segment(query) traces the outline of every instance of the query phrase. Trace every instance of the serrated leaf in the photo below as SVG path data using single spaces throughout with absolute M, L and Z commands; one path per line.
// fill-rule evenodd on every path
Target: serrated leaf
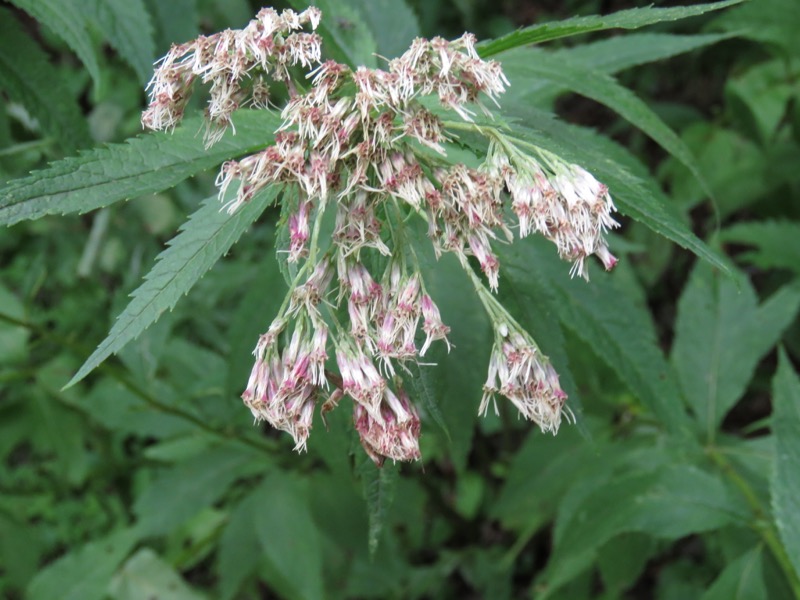
M 189 119 L 173 133 L 152 133 L 135 138 L 127 142 L 89 151 L 78 157 L 64 159 L 25 178 L 11 182 L 7 187 L 0 189 L 0 224 L 10 225 L 23 220 L 35 219 L 48 214 L 84 213 L 132 197 L 164 190 L 197 173 L 218 164 L 227 159 L 263 148 L 275 138 L 273 132 L 281 124 L 280 116 L 270 111 L 245 110 L 235 113 L 236 136 L 231 132 L 210 149 L 205 149 L 200 132 L 202 127 L 201 119 Z
M 738 282 L 714 272 L 707 264 L 699 263 L 695 268 L 679 300 L 675 339 L 672 347 L 671 358 L 688 403 L 711 441 L 715 431 L 728 411 L 743 394 L 761 357 L 775 345 L 784 330 L 792 321 L 800 305 L 800 291 L 797 287 L 787 286 L 777 292 L 760 306 L 755 292 L 747 280 Z
M 368 546 L 370 555 L 374 556 L 379 544 L 384 527 L 388 519 L 388 514 L 394 499 L 395 486 L 398 478 L 398 467 L 393 463 L 378 467 L 373 463 L 371 459 L 367 458 L 359 470 L 362 478 L 364 497 L 367 503 L 368 521 Z
M 109 586 L 109 592 L 115 600 L 150 600 L 162 598 L 173 600 L 204 600 L 204 596 L 192 589 L 173 567 L 149 548 L 142 548 L 126 561 Z
M 137 498 L 133 507 L 139 530 L 148 535 L 165 535 L 181 525 L 188 519 L 201 510 L 211 505 L 226 492 L 228 487 L 242 474 L 242 467 L 254 458 L 252 453 L 243 451 L 241 447 L 223 446 L 210 449 L 175 466 L 166 470 L 151 481 Z
M 452 441 L 446 421 L 436 400 L 435 384 L 431 379 L 430 367 L 426 365 L 421 366 L 416 363 L 412 363 L 408 367 L 411 372 L 411 376 L 405 381 L 406 385 L 407 391 L 411 392 L 413 400 L 423 407 L 437 425 L 441 428 L 447 439 L 451 444 Z
M 106 597 L 106 589 L 116 568 L 128 554 L 138 539 L 138 532 L 132 529 L 123 529 L 115 532 L 72 551 L 40 571 L 31 582 L 28 588 L 26 597 L 32 600 L 51 600 L 56 597 L 62 600 L 100 600 Z
M 732 523 L 744 523 L 747 516 L 732 499 L 728 490 L 721 480 L 692 466 L 684 465 L 665 466 L 653 472 L 635 473 L 606 481 L 585 497 L 562 528 L 563 534 L 557 542 L 549 563 L 544 584 L 548 590 L 554 591 L 588 566 L 598 548 L 614 536 L 624 532 L 639 532 L 663 539 L 675 539 L 691 534 L 713 530 Z
M 324 598 L 323 585 L 321 536 L 312 516 L 309 504 L 307 484 L 285 473 L 277 472 L 268 475 L 254 493 L 257 500 L 257 509 L 252 516 L 252 525 L 258 537 L 261 557 L 266 564 L 262 577 L 282 597 L 312 600 Z
M 44 134 L 52 136 L 64 150 L 70 151 L 90 144 L 89 132 L 77 101 L 63 79 L 63 72 L 51 66 L 47 55 L 24 31 L 17 19 L 7 10 L 0 8 L 0 87 L 13 99 L 21 103 L 30 114 L 38 120 Z
M 232 216 L 222 209 L 216 197 L 206 199 L 201 208 L 190 217 L 177 236 L 170 241 L 169 247 L 157 257 L 155 266 L 145 277 L 144 283 L 133 292 L 131 302 L 117 319 L 109 334 L 66 386 L 73 385 L 82 379 L 108 357 L 118 351 L 158 319 L 165 310 L 171 310 L 182 296 L 228 251 L 241 235 L 260 215 L 276 196 L 278 190 L 274 186 L 259 193 Z
M 639 98 L 630 90 L 619 84 L 611 76 L 599 72 L 592 67 L 573 62 L 563 56 L 543 51 L 534 52 L 530 50 L 531 55 L 526 62 L 517 64 L 515 71 L 522 80 L 545 79 L 607 106 L 646 134 L 690 170 L 698 180 L 702 181 L 702 177 L 696 166 L 691 152 L 679 137 Z M 512 88 L 516 80 L 511 79 Z
M 564 159 L 582 166 L 608 185 L 611 193 L 620 212 L 633 218 L 682 247 L 688 249 L 725 272 L 729 271 L 728 266 L 718 253 L 710 248 L 692 232 L 676 213 L 656 184 L 647 175 L 647 171 L 627 150 L 605 138 L 582 128 L 565 124 L 540 111 L 526 106 L 524 115 L 525 123 L 513 122 L 511 136 L 556 153 Z
M 598 275 L 590 283 L 568 277 L 569 265 L 558 259 L 555 248 L 543 240 L 525 239 L 499 251 L 502 266 L 501 276 L 512 281 L 514 285 L 522 288 L 536 286 L 550 290 L 551 295 L 540 297 L 558 317 L 564 327 L 586 342 L 598 357 L 611 367 L 644 405 L 655 414 L 668 430 L 679 431 L 687 424 L 679 391 L 670 368 L 658 346 L 654 329 L 648 313 L 632 301 L 614 283 L 610 277 Z
M 769 596 L 764 582 L 763 565 L 763 548 L 760 544 L 728 564 L 700 600 L 767 600 Z
M 86 30 L 86 20 L 79 0 L 12 0 L 12 3 L 46 26 L 72 49 L 84 65 L 97 86 L 101 79 L 97 50 Z
M 779 354 L 779 366 L 773 381 L 773 404 L 772 427 L 775 440 L 774 465 L 770 482 L 772 505 L 779 534 L 796 573 L 800 576 L 800 472 L 797 467 L 800 462 L 800 379 L 785 351 L 781 350 Z
M 143 0 L 94 0 L 94 3 L 86 3 L 81 9 L 96 22 L 103 36 L 118 53 L 120 57 L 131 65 L 143 84 L 147 83 L 152 75 L 155 50 L 151 21 Z
M 619 28 L 626 29 L 634 29 L 661 22 L 679 20 L 738 4 L 744 0 L 729 0 L 722 2 L 718 2 L 687 7 L 657 8 L 652 7 L 628 9 L 604 16 L 598 15 L 571 18 L 556 22 L 531 26 L 479 45 L 478 52 L 483 59 L 517 47 L 590 32 Z
M 764 221 L 762 222 L 746 222 L 738 223 L 722 231 L 719 237 L 721 241 L 733 242 L 737 244 L 753 245 L 755 249 L 735 254 L 737 260 L 765 269 L 785 269 L 800 274 L 800 223 L 793 221 Z

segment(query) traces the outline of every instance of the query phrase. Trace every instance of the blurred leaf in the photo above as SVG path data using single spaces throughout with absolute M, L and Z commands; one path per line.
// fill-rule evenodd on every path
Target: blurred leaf
M 762 564 L 763 556 L 763 548 L 759 545 L 728 564 L 711 586 L 702 597 L 701 600 L 757 600 L 770 598 L 765 587 Z
M 432 376 L 428 365 L 421 365 L 414 363 L 408 367 L 411 372 L 411 376 L 404 380 L 406 386 L 406 390 L 411 393 L 412 399 L 420 405 L 424 410 L 441 429 L 450 444 L 452 441 L 449 429 L 445 418 L 437 402 L 435 382 L 432 380 Z
M 179 526 L 202 509 L 212 504 L 226 493 L 229 486 L 237 479 L 243 475 L 243 469 L 254 457 L 253 453 L 244 451 L 239 447 L 223 446 L 210 449 L 196 456 L 181 462 L 161 473 L 144 489 L 135 502 L 133 508 L 138 518 L 139 529 L 147 535 L 165 535 Z
M 24 31 L 21 24 L 8 10 L 0 8 L 0 87 L 13 99 L 21 103 L 38 122 L 44 134 L 53 137 L 64 150 L 71 151 L 76 148 L 88 146 L 91 142 L 87 125 L 77 101 L 64 78 L 66 72 L 51 65 L 46 54 Z M 43 10 L 51 10 L 49 3 L 43 2 Z M 0 206 L 4 205 L 4 201 L 0 200 Z
M 256 531 L 253 526 L 254 515 L 263 509 L 259 497 L 252 493 L 233 508 L 227 525 L 223 531 L 220 540 L 216 568 L 219 585 L 219 595 L 222 600 L 228 600 L 236 596 L 237 592 L 247 578 L 255 572 L 259 564 L 261 551 L 259 547 L 259 539 Z
M 544 51 L 528 51 L 532 54 L 527 61 L 515 63 L 514 75 L 525 81 L 530 80 L 543 79 L 551 81 L 570 90 L 607 106 L 646 134 L 685 166 L 702 182 L 702 177 L 695 165 L 695 160 L 690 151 L 678 136 L 639 98 L 630 90 L 621 85 L 609 75 L 599 72 L 591 66 L 585 66 L 571 61 L 563 56 Z M 511 79 L 513 85 L 513 75 L 506 73 Z
M 8 365 L 17 362 L 27 355 L 27 344 L 30 334 L 28 329 L 13 324 L 0 318 L 0 364 Z M 0 281 L 0 314 L 13 320 L 25 322 L 27 318 L 25 307 L 15 295 Z
M 256 531 L 260 546 L 260 555 L 266 563 L 264 578 L 280 596 L 292 599 L 314 600 L 323 598 L 321 539 L 317 527 L 314 523 L 309 506 L 307 485 L 288 473 L 275 472 L 268 475 L 253 495 L 257 498 L 255 513 L 251 515 L 251 526 Z
M 723 217 L 762 198 L 777 182 L 768 175 L 767 166 L 771 159 L 769 155 L 771 149 L 764 150 L 734 130 L 725 129 L 715 124 L 702 121 L 691 125 L 682 132 L 683 140 L 695 154 L 697 167 L 702 173 L 714 193 L 715 203 Z M 681 207 L 688 210 L 706 199 L 706 193 L 684 166 L 668 159 L 661 171 L 666 175 L 672 196 Z
M 596 276 L 591 283 L 570 278 L 568 264 L 559 260 L 555 249 L 542 240 L 526 240 L 502 250 L 500 254 L 508 278 L 520 289 L 544 288 L 550 290 L 553 304 L 547 308 L 557 314 L 563 326 L 585 341 L 597 356 L 612 368 L 646 407 L 654 413 L 665 427 L 673 431 L 679 430 L 685 426 L 686 420 L 680 401 L 680 395 L 669 366 L 659 348 L 650 316 L 614 285 L 613 279 L 603 275 Z
M 62 39 L 75 53 L 89 72 L 97 87 L 101 79 L 98 52 L 86 30 L 86 18 L 80 0 L 11 0 L 13 4 L 23 10 L 50 29 L 53 33 Z M 41 91 L 50 90 L 49 86 L 45 87 Z M 0 21 L 7 21 L 5 16 Z M 58 99 L 59 95 L 52 98 Z
M 0 224 L 10 225 L 26 219 L 35 219 L 48 214 L 82 213 L 133 197 L 164 190 L 199 172 L 214 166 L 229 158 L 263 148 L 273 140 L 273 133 L 280 123 L 280 117 L 271 111 L 238 111 L 233 118 L 236 128 L 236 136 L 231 132 L 209 150 L 205 148 L 199 131 L 202 127 L 200 119 L 189 119 L 173 133 L 152 133 L 135 138 L 124 143 L 91 150 L 78 157 L 64 159 L 25 178 L 16 180 L 0 190 Z
M 535 146 L 544 148 L 573 163 L 580 164 L 608 186 L 617 206 L 622 213 L 633 218 L 726 272 L 729 268 L 717 252 L 711 249 L 693 233 L 677 213 L 655 183 L 646 175 L 647 171 L 624 149 L 607 139 L 579 127 L 566 125 L 547 114 L 527 106 L 519 116 L 524 118 L 524 124 L 516 121 L 513 125 L 513 135 Z
M 322 10 L 323 18 L 317 31 L 323 36 L 326 54 L 332 54 L 335 60 L 349 63 L 352 67 L 365 66 L 371 68 L 377 67 L 376 55 L 378 47 L 377 42 L 373 33 L 367 25 L 358 0 L 319 0 L 313 3 Z M 291 0 L 292 4 L 299 8 L 305 8 L 306 2 L 298 0 Z
M 87 360 L 67 385 L 74 385 L 111 355 L 119 351 L 125 344 L 134 339 L 158 319 L 165 310 L 172 309 L 181 297 L 221 258 L 273 200 L 278 190 L 273 186 L 258 193 L 232 216 L 222 209 L 216 197 L 207 198 L 200 209 L 189 217 L 178 235 L 171 240 L 169 248 L 160 254 L 153 268 L 145 277 L 145 281 L 132 295 L 132 301 L 118 318 L 107 337 Z
M 172 43 L 181 43 L 195 38 L 199 33 L 199 22 L 200 18 L 198 13 L 197 0 L 173 0 L 166 2 L 159 0 L 147 0 L 147 5 L 150 11 L 157 34 L 156 52 L 160 54 L 166 53 Z
M 762 356 L 772 348 L 792 321 L 800 305 L 800 289 L 796 286 L 785 286 L 760 306 L 755 292 L 747 280 L 738 283 L 713 271 L 707 264 L 698 262 L 680 298 L 671 358 L 687 400 L 709 440 L 713 440 L 716 429 L 728 411 L 743 394 Z
M 629 9 L 603 16 L 597 15 L 567 19 L 556 22 L 530 26 L 494 40 L 483 43 L 478 46 L 478 52 L 483 59 L 517 47 L 585 33 L 615 28 L 634 29 L 659 22 L 674 21 L 739 4 L 743 0 L 730 0 L 687 7 L 659 8 L 650 7 Z
M 407 50 L 413 40 L 421 35 L 415 14 L 407 4 L 405 0 L 343 0 L 358 13 L 375 37 L 377 53 L 383 58 L 391 59 L 401 55 Z M 342 22 L 335 25 L 342 28 Z
M 86 11 L 97 24 L 104 37 L 123 59 L 132 66 L 142 84 L 146 84 L 152 75 L 155 56 L 155 47 L 153 37 L 153 30 L 148 12 L 143 0 L 94 0 L 94 4 L 87 2 L 80 3 L 82 11 Z
M 775 439 L 774 465 L 770 484 L 772 499 L 772 505 L 781 539 L 796 573 L 800 576 L 800 472 L 797 467 L 800 462 L 800 378 L 786 354 L 782 349 L 779 354 L 779 366 L 773 382 L 773 406 L 772 427 Z
M 652 472 L 624 475 L 605 482 L 585 498 L 566 524 L 548 564 L 546 581 L 549 589 L 557 588 L 588 566 L 598 548 L 614 536 L 624 532 L 640 532 L 662 539 L 677 539 L 693 533 L 713 530 L 727 524 L 746 520 L 737 504 L 733 503 L 722 481 L 692 466 L 675 464 Z
M 109 588 L 109 594 L 115 600 L 154 600 L 158 599 L 181 600 L 200 600 L 206 597 L 191 589 L 176 571 L 150 548 L 142 548 L 138 552 L 128 559 L 114 578 Z
M 784 50 L 785 56 L 797 56 L 800 52 L 800 38 L 798 38 L 796 25 L 800 20 L 800 4 L 794 0 L 759 0 L 746 3 L 726 13 L 714 21 L 714 26 Z
M 37 531 L 33 531 L 29 523 L 20 522 L 0 512 L 0 562 L 3 566 L 3 578 L 16 588 L 22 589 L 32 576 L 36 574 L 41 555 L 45 549 L 44 544 Z M 3 593 L 3 584 L 0 582 L 0 593 Z
M 367 506 L 369 521 L 368 546 L 371 556 L 375 554 L 387 519 L 390 508 L 394 500 L 395 485 L 398 477 L 398 467 L 394 464 L 386 464 L 381 467 L 377 467 L 370 458 L 365 458 L 359 471 L 362 478 L 364 495 Z
M 775 60 L 756 65 L 738 76 L 729 79 L 726 83 L 726 93 L 729 103 L 741 105 L 745 114 L 744 119 L 749 131 L 765 145 L 773 141 L 779 127 L 783 122 L 790 99 L 800 96 L 797 86 L 797 81 L 800 76 L 800 60 L 793 63 L 783 60 Z
M 106 597 L 106 590 L 114 572 L 122 561 L 128 554 L 138 539 L 138 532 L 133 529 L 122 529 L 89 543 L 68 553 L 40 571 L 32 581 L 27 590 L 28 600 L 51 600 L 55 598 L 62 600 L 101 600 Z
M 611 539 L 600 548 L 597 553 L 598 565 L 604 584 L 605 588 L 620 595 L 627 589 L 634 585 L 646 567 L 648 562 L 656 551 L 656 544 L 652 537 L 639 533 L 634 532 L 619 535 Z
M 743 262 L 754 265 L 762 269 L 785 269 L 800 274 L 800 223 L 791 221 L 770 221 L 754 222 L 750 221 L 737 223 L 720 232 L 719 239 L 723 241 L 755 246 L 755 249 L 736 254 L 736 259 Z

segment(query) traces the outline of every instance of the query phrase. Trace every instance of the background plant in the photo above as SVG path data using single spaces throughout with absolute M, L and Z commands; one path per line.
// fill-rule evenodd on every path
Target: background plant
M 0 557 L 4 593 L 11 597 L 258 597 L 269 590 L 283 597 L 549 596 L 554 597 L 798 597 L 799 513 L 796 509 L 800 387 L 792 361 L 797 352 L 798 132 L 796 2 L 758 0 L 717 13 L 707 7 L 650 9 L 558 22 L 556 18 L 608 8 L 579 2 L 548 13 L 524 3 L 508 3 L 505 18 L 487 3 L 325 2 L 325 46 L 340 61 L 377 66 L 375 55 L 396 56 L 416 34 L 457 36 L 467 27 L 486 40 L 478 51 L 500 61 L 512 84 L 501 105 L 515 132 L 584 167 L 608 184 L 625 219 L 611 246 L 623 259 L 614 273 L 574 282 L 549 248 L 527 240 L 502 251 L 505 274 L 498 296 L 534 335 L 562 375 L 562 385 L 581 408 L 578 425 L 545 437 L 508 411 L 484 421 L 475 418 L 492 332 L 456 261 L 437 263 L 436 294 L 445 321 L 459 322 L 454 352 L 433 352 L 438 371 L 418 370 L 413 393 L 424 403 L 423 468 L 386 466 L 379 470 L 359 453 L 345 416 L 332 413 L 327 434 L 318 425 L 307 455 L 296 456 L 287 441 L 254 427 L 237 398 L 251 365 L 250 350 L 283 299 L 283 278 L 274 257 L 279 215 L 266 198 L 231 217 L 219 210 L 212 182 L 221 161 L 260 149 L 279 118 L 266 112 L 236 115 L 237 132 L 205 151 L 196 119 L 171 135 L 150 134 L 119 144 L 136 133 L 151 62 L 173 42 L 246 23 L 258 8 L 245 3 L 127 1 L 88 4 L 15 1 L 1 9 L 0 75 L 6 107 L 0 118 L 0 169 L 10 182 L 0 194 L 0 220 L 13 225 L 2 237 L 2 375 Z M 118 353 L 80 383 L 61 390 L 113 324 L 105 354 Z M 568 36 L 615 28 L 632 29 L 661 22 L 646 32 Z M 534 16 L 542 25 L 503 35 Z M 180 233 L 162 249 L 189 213 Z

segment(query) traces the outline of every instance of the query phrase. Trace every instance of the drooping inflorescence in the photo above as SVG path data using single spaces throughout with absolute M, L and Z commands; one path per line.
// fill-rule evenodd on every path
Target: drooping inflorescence
M 323 413 L 334 409 L 345 394 L 353 400 L 354 424 L 365 450 L 374 461 L 419 459 L 419 413 L 401 383 L 405 367 L 425 355 L 433 342 L 442 341 L 450 351 L 449 330 L 427 288 L 404 224 L 411 215 L 423 219 L 436 256 L 453 252 L 471 277 L 493 323 L 496 338 L 480 413 L 500 394 L 544 431 L 557 432 L 562 415 L 571 416 L 555 370 L 531 338 L 473 272 L 469 257 L 474 257 L 493 292 L 500 286 L 500 263 L 493 245 L 537 233 L 554 242 L 561 257 L 573 262 L 571 273 L 587 277 L 586 258 L 595 253 L 608 270 L 617 262 L 606 245 L 604 234 L 617 225 L 611 215 L 615 209 L 607 188 L 582 168 L 530 144 L 524 147 L 498 129 L 474 124 L 478 111 L 491 115 L 484 102 L 496 103 L 508 84 L 498 62 L 480 59 L 471 33 L 453 41 L 416 39 L 405 54 L 389 61 L 386 69 L 355 68 L 321 58 L 321 39 L 315 32 L 322 15 L 315 7 L 299 13 L 264 8 L 243 30 L 229 30 L 174 47 L 158 64 L 149 88 L 151 101 L 141 120 L 150 129 L 172 129 L 180 122 L 195 79 L 209 85 L 206 142 L 213 145 L 232 124 L 233 111 L 242 106 L 268 107 L 271 82 L 285 83 L 288 96 L 273 143 L 260 152 L 223 164 L 217 179 L 220 197 L 231 214 L 267 186 L 280 185 L 283 190 L 288 261 L 298 266 L 286 301 L 255 349 L 255 362 L 243 399 L 255 417 L 291 434 L 299 451 L 305 448 L 318 403 Z M 486 158 L 476 169 L 448 160 L 447 147 L 458 130 L 469 129 L 488 138 Z M 323 241 L 322 220 L 330 207 L 333 231 Z M 335 362 L 339 376 L 326 369 Z

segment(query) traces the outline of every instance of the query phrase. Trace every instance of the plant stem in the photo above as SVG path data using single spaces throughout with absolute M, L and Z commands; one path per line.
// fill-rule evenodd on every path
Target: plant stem
M 772 553 L 783 572 L 796 598 L 800 600 L 800 579 L 793 566 L 785 549 L 780 541 L 776 530 L 770 519 L 769 514 L 763 507 L 756 493 L 746 480 L 736 471 L 731 463 L 717 447 L 707 447 L 706 451 L 710 459 L 720 468 L 723 473 L 740 492 L 752 511 L 755 518 L 753 526 Z

